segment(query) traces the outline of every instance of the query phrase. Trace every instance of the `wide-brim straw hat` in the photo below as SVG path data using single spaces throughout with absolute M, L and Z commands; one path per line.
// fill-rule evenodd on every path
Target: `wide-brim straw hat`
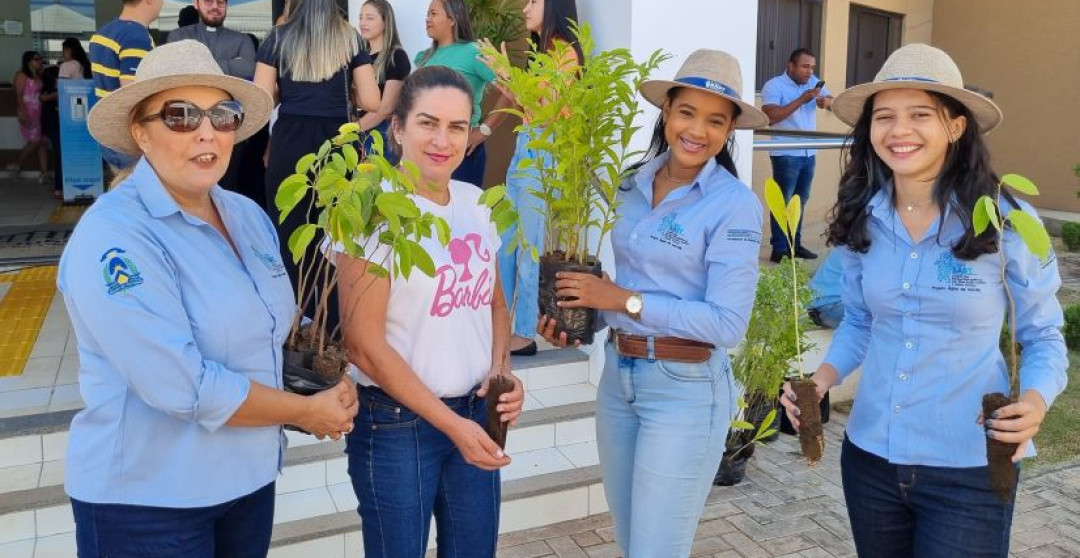
M 236 142 L 243 141 L 261 129 L 268 121 L 272 108 L 272 100 L 268 93 L 246 80 L 225 75 L 206 46 L 196 40 L 183 40 L 157 47 L 148 53 L 139 65 L 134 80 L 97 102 L 88 114 L 88 125 L 91 135 L 101 144 L 114 150 L 134 155 L 139 154 L 140 150 L 130 133 L 130 115 L 135 106 L 147 98 L 160 92 L 183 86 L 207 86 L 225 91 L 243 107 L 244 119 L 236 134 Z
M 766 127 L 769 123 L 769 118 L 760 109 L 742 99 L 742 74 L 739 62 L 735 57 L 723 51 L 700 49 L 689 55 L 676 74 L 673 80 L 648 80 L 641 84 L 640 90 L 645 99 L 657 107 L 663 107 L 668 93 L 672 88 L 681 87 L 696 89 L 717 95 L 738 105 L 741 111 L 735 122 L 737 129 L 752 129 Z
M 854 126 L 861 114 L 868 99 L 880 91 L 894 89 L 917 89 L 935 92 L 949 96 L 965 106 L 972 114 L 978 125 L 980 133 L 987 133 L 998 126 L 1004 118 L 1000 108 L 990 99 L 978 93 L 966 89 L 959 68 L 949 55 L 940 49 L 919 43 L 911 43 L 898 49 L 890 55 L 873 81 L 848 88 L 835 97 L 832 104 L 832 110 L 839 119 L 850 126 Z

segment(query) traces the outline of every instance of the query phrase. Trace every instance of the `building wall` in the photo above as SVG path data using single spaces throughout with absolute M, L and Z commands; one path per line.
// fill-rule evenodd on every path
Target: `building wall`
M 1080 3 L 1073 0 L 1044 0 L 1020 9 L 1016 2 L 1004 0 L 937 0 L 934 11 L 933 44 L 949 52 L 957 62 L 966 81 L 993 91 L 1005 117 L 1001 126 L 987 136 L 996 171 L 1000 173 L 1014 172 L 1028 176 L 1040 186 L 1041 196 L 1029 200 L 1037 207 L 1071 212 L 1080 211 L 1076 193 L 1080 184 L 1071 169 L 1080 162 L 1080 113 L 1077 109 L 1077 93 L 1080 89 L 1080 57 L 1078 51 L 1077 31 L 1080 27 Z
M 854 4 L 904 15 L 901 44 L 912 42 L 931 42 L 932 32 L 938 23 L 934 19 L 934 0 L 863 0 L 856 2 L 845 0 L 829 0 L 824 3 L 822 18 L 822 51 L 818 53 L 819 77 L 825 81 L 829 90 L 835 95 L 847 87 L 848 31 L 850 8 Z M 804 220 L 804 230 L 817 231 L 821 229 L 827 213 L 836 201 L 837 188 L 842 170 L 841 151 L 835 149 L 818 151 L 815 176 Z M 753 188 L 762 197 L 764 181 L 773 175 L 768 152 L 758 151 L 753 156 Z M 818 110 L 818 130 L 845 133 L 850 129 L 828 111 Z M 804 242 L 811 246 L 820 246 L 822 241 L 807 237 Z M 749 143 L 739 143 L 743 151 L 751 149 Z

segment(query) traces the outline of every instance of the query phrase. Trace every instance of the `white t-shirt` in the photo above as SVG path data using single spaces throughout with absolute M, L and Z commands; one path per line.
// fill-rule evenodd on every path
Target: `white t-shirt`
M 430 278 L 415 268 L 407 280 L 403 277 L 392 277 L 387 312 L 386 333 L 388 342 L 409 364 L 424 384 L 438 397 L 452 397 L 464 395 L 487 376 L 491 369 L 493 339 L 492 316 L 492 297 L 503 295 L 495 289 L 497 255 L 502 243 L 494 224 L 489 221 L 490 209 L 477 202 L 482 191 L 466 182 L 450 181 L 451 202 L 443 207 L 417 195 L 412 197 L 421 210 L 443 218 L 451 227 L 451 241 L 447 247 L 440 246 L 436 238 L 423 239 L 420 243 L 434 260 L 436 275 Z M 391 270 L 388 247 L 380 244 L 367 258 Z M 364 372 L 353 367 L 351 371 L 358 372 L 361 385 L 377 385 Z

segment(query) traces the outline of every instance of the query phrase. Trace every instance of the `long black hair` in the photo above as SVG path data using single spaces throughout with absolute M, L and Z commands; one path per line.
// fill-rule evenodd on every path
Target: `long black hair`
M 572 30 L 572 23 L 576 25 L 578 18 L 578 14 L 575 0 L 545 0 L 544 7 L 542 28 L 539 33 L 531 33 L 531 39 L 535 49 L 540 52 L 545 52 L 550 46 L 552 41 L 556 39 L 564 41 L 570 44 L 577 55 L 577 60 L 579 65 L 584 62 L 584 55 L 581 45 Z
M 67 37 L 62 43 L 62 48 L 68 49 L 71 53 L 72 59 L 80 63 L 82 70 L 84 79 L 88 79 L 92 78 L 92 72 L 91 65 L 86 52 L 78 38 L 72 37 Z
M 670 149 L 665 134 L 666 122 L 662 110 L 655 123 L 649 146 L 641 160 L 632 165 L 630 169 L 637 169 Z M 736 147 L 734 139 L 736 134 L 732 133 L 720 152 L 715 157 L 716 163 L 738 179 L 738 174 L 733 156 Z M 680 91 L 684 87 L 673 87 L 667 91 L 667 106 L 672 106 Z M 740 115 L 742 111 L 738 104 L 731 102 L 733 109 L 732 120 L 733 124 Z
M 475 42 L 476 38 L 473 31 L 467 5 L 464 0 L 439 0 L 449 19 L 455 23 L 454 28 L 455 42 Z M 439 46 L 437 40 L 433 39 L 431 47 L 426 52 L 419 65 L 425 65 L 435 53 Z
M 983 254 L 996 252 L 998 248 L 998 233 L 991 226 L 983 234 L 975 236 L 972 223 L 972 214 L 976 201 L 983 195 L 996 196 L 998 177 L 991 168 L 989 152 L 982 138 L 977 121 L 965 106 L 950 96 L 930 91 L 926 91 L 938 104 L 943 127 L 947 116 L 953 118 L 964 116 L 967 124 L 959 138 L 949 145 L 945 161 L 932 189 L 932 198 L 940 208 L 949 207 L 964 227 L 965 233 L 952 247 L 952 254 L 959 259 L 972 260 Z M 867 227 L 868 203 L 892 177 L 892 171 L 876 154 L 871 142 L 871 123 L 874 102 L 872 97 L 865 102 L 862 112 L 849 137 L 851 146 L 840 182 L 837 202 L 831 212 L 827 233 L 828 245 L 845 246 L 857 252 L 866 253 L 871 243 Z M 1002 196 L 1008 204 L 1018 207 L 1018 203 L 1011 194 L 1003 190 Z M 938 238 L 939 242 L 945 214 L 943 210 L 939 220 Z
M 35 76 L 33 72 L 30 68 L 30 62 L 35 58 L 41 58 L 40 52 L 29 50 L 23 52 L 20 71 L 28 78 L 34 78 Z

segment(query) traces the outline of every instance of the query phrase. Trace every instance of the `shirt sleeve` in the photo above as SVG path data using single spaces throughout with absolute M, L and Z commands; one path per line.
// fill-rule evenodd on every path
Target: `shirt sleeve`
M 279 68 L 279 61 L 276 46 L 278 28 L 274 28 L 270 32 L 260 46 L 256 55 L 256 61 L 271 66 L 275 68 Z
M 477 43 L 471 43 L 472 47 L 471 50 L 473 54 L 472 59 L 472 64 L 473 72 L 481 79 L 485 82 L 485 85 L 490 83 L 495 80 L 495 75 L 493 70 L 479 58 L 481 54 L 481 52 Z
M 747 188 L 742 200 L 733 200 L 731 214 L 721 221 L 710 233 L 705 252 L 707 283 L 704 301 L 683 300 L 666 294 L 648 293 L 643 295 L 642 323 L 658 330 L 667 331 L 672 335 L 711 343 L 718 347 L 733 348 L 741 341 L 745 334 L 753 304 L 758 276 L 758 260 L 763 226 L 761 205 L 751 191 Z
M 844 316 L 835 333 L 824 360 L 837 370 L 841 381 L 861 365 L 865 357 L 870 339 L 872 316 L 865 303 L 862 285 L 862 256 L 846 247 L 839 247 L 842 266 L 842 289 L 841 296 L 844 308 Z
M 769 79 L 764 85 L 761 91 L 762 106 L 769 105 L 783 106 L 784 105 L 781 94 L 781 88 L 775 79 Z
M 1015 302 L 1016 320 L 1016 339 L 1022 349 L 1020 360 L 1020 381 L 1021 393 L 1029 389 L 1038 391 L 1048 406 L 1064 391 L 1067 383 L 1068 358 L 1062 330 L 1064 322 L 1062 309 L 1056 296 L 1061 283 L 1056 257 L 1052 252 L 1046 262 L 1041 261 L 1027 249 L 1020 237 L 1012 229 L 1005 232 L 1005 248 L 1007 260 L 1006 281 Z M 1037 218 L 1033 210 L 1025 208 L 1029 214 Z
M 83 362 L 103 361 L 135 395 L 149 406 L 180 420 L 194 422 L 210 432 L 220 429 L 245 401 L 251 387 L 248 378 L 202 356 L 194 338 L 191 322 L 199 317 L 189 315 L 183 303 L 178 277 L 166 251 L 147 231 L 140 231 L 118 217 L 114 220 L 99 213 L 80 224 L 81 234 L 77 232 L 60 263 L 59 284 L 79 330 L 91 338 L 85 344 L 99 354 Z
M 149 34 L 144 31 L 139 33 L 132 33 L 128 40 L 121 43 L 121 49 L 118 54 L 119 60 L 120 79 L 123 86 L 134 79 L 136 71 L 139 65 L 148 52 L 153 48 Z
M 349 66 L 351 70 L 365 65 L 370 65 L 374 62 L 371 56 L 365 49 L 361 48 L 351 60 Z
M 385 81 L 404 81 L 411 71 L 411 65 L 407 53 L 402 49 L 399 48 L 394 51 L 389 64 L 386 70 Z
M 234 35 L 239 43 L 236 55 L 231 59 L 225 61 L 227 70 L 226 73 L 232 76 L 241 78 L 249 81 L 253 79 L 255 69 L 256 53 L 254 43 L 248 36 L 241 34 Z

